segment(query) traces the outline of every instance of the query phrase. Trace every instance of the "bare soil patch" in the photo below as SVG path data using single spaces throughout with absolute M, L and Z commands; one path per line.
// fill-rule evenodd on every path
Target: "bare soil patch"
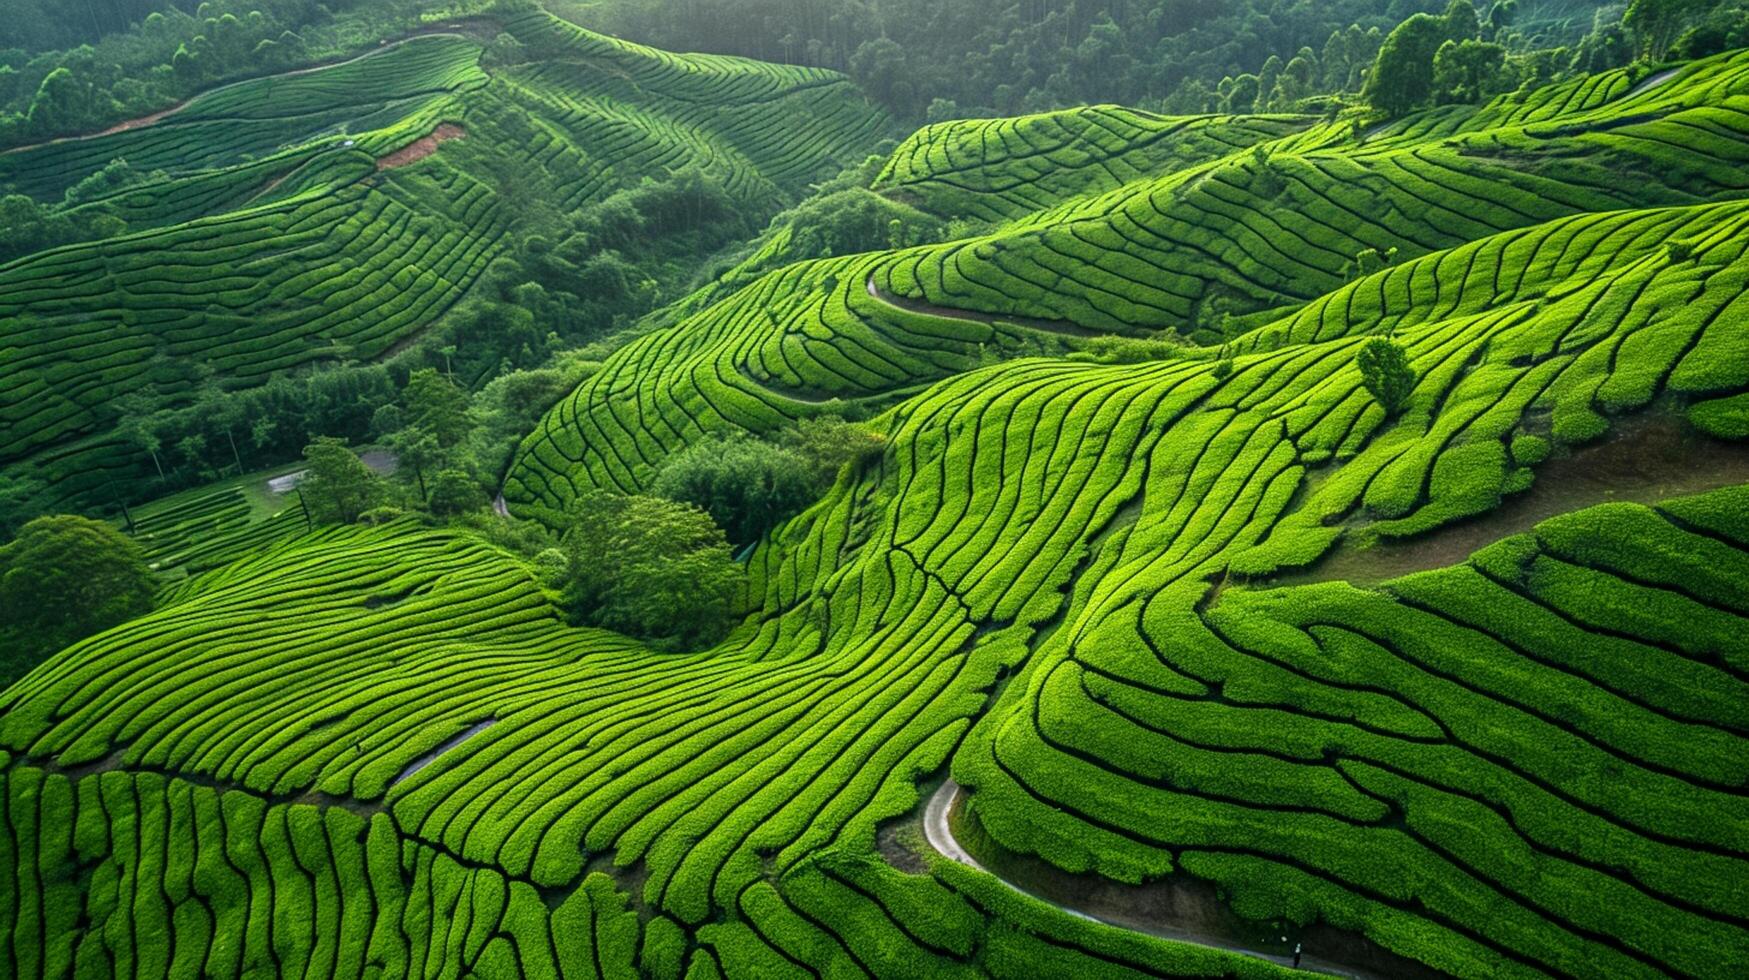
M 1500 539 L 1529 530 L 1548 518 L 1602 503 L 1620 501 L 1646 504 L 1749 482 L 1749 445 L 1707 438 L 1670 412 L 1660 411 L 1620 422 L 1607 439 L 1537 465 L 1535 481 L 1527 491 L 1507 497 L 1489 513 L 1412 538 L 1358 545 L 1347 538 L 1311 567 L 1258 582 L 1259 588 L 1336 581 L 1367 587 L 1403 575 L 1464 563 L 1476 551 Z
M 465 138 L 467 134 L 462 127 L 449 123 L 442 123 L 429 134 L 377 160 L 377 170 L 381 171 L 410 165 L 428 157 L 436 151 L 440 144 L 449 140 Z

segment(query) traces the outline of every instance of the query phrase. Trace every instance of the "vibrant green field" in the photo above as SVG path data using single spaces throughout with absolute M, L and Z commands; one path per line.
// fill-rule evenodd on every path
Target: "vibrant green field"
M 619 349 L 523 441 L 503 491 L 514 514 L 550 520 L 586 489 L 641 490 L 662 459 L 714 432 L 767 432 L 830 408 L 866 412 L 886 447 L 753 549 L 738 628 L 717 648 L 675 655 L 566 621 L 524 563 L 474 537 L 402 523 L 307 532 L 241 519 L 242 490 L 220 487 L 147 513 L 163 556 L 202 573 L 167 587 L 159 610 L 68 648 L 0 696 L 0 974 L 23 977 L 1262 977 L 1288 974 L 1269 960 L 1078 917 L 933 850 L 915 832 L 925 791 L 950 775 L 989 842 L 1089 879 L 1205 882 L 1238 914 L 1295 938 L 1337 932 L 1433 973 L 1464 977 L 1742 977 L 1749 969 L 1749 488 L 1721 476 L 1715 489 L 1650 505 L 1599 500 L 1444 564 L 1363 589 L 1342 581 L 1281 584 L 1339 548 L 1428 539 L 1536 487 L 1544 463 L 1655 415 L 1703 461 L 1749 429 L 1749 52 L 1698 61 L 1651 85 L 1620 71 L 1365 130 L 1306 117 L 1163 117 L 1112 107 L 925 127 L 893 153 L 876 186 L 935 213 L 990 223 L 968 240 L 789 264 L 678 323 Z M 574 56 L 483 75 L 418 41 L 384 53 L 456 88 L 391 131 L 419 135 L 457 111 L 471 147 L 493 132 L 487 97 L 538 107 L 552 143 L 526 148 L 547 172 L 576 174 L 575 201 L 600 192 L 580 131 L 654 167 L 703 153 L 752 199 L 816 170 L 829 155 L 821 126 L 850 146 L 872 129 L 831 75 L 656 53 L 539 21 Z M 260 219 L 262 263 L 285 266 L 282 220 L 329 244 L 322 214 L 440 205 L 461 253 L 491 254 L 494 201 L 462 166 L 424 165 L 164 228 L 167 236 Z M 136 255 L 151 233 L 97 247 L 112 262 L 77 272 L 83 246 L 28 261 L 69 263 L 41 303 L 86 326 L 38 347 L 44 365 L 92 353 L 62 387 L 95 400 L 142 369 L 131 331 L 93 329 L 131 269 L 177 269 Z M 18 452 L 82 453 L 101 439 L 36 389 L 16 400 Z M 287 324 L 264 341 L 164 327 L 241 378 L 323 334 Z M 1380 335 L 1403 344 L 1417 378 L 1406 407 L 1390 417 L 1363 385 L 1355 352 Z M 346 344 L 390 344 L 420 320 L 378 307 L 346 322 Z M 222 93 L 231 114 L 257 111 L 242 87 Z M 359 231 L 420 226 L 392 216 L 360 222 Z M 666 105 L 658 125 L 622 107 Z M 1358 254 L 1396 252 L 1369 272 Z
M 1077 340 L 1093 330 L 1219 343 L 1217 309 L 1247 334 L 1239 350 L 1440 322 L 1473 346 L 1495 329 L 1526 330 L 1521 324 L 1462 322 L 1459 316 L 1508 307 L 1545 320 L 1544 332 L 1574 317 L 1599 320 L 1582 302 L 1549 303 L 1561 290 L 1602 289 L 1617 277 L 1663 276 L 1666 290 L 1699 276 L 1699 268 L 1636 266 L 1669 235 L 1728 237 L 1736 217 L 1696 203 L 1733 200 L 1746 186 L 1749 116 L 1736 106 L 1749 90 L 1749 57 L 1735 54 L 1695 65 L 1670 81 L 1636 95 L 1616 84 L 1617 102 L 1596 103 L 1611 82 L 1529 93 L 1528 104 L 1573 103 L 1567 115 L 1497 126 L 1487 122 L 1539 114 L 1505 102 L 1472 110 L 1478 129 L 1419 141 L 1385 134 L 1356 144 L 1346 127 L 1318 126 L 1161 176 L 1118 181 L 1100 166 L 1086 196 L 1057 199 L 1048 180 L 1028 183 L 1044 207 L 978 239 L 787 266 L 674 327 L 623 349 L 525 442 L 505 495 L 530 513 L 559 508 L 582 487 L 636 489 L 663 456 L 707 431 L 772 429 L 831 400 L 877 407 L 978 363 L 980 351 Z M 926 128 L 899 149 L 880 181 L 950 214 L 982 203 L 995 215 L 1019 211 L 1015 190 L 972 162 L 996 155 L 1046 168 L 1053 154 L 1092 169 L 1084 144 L 1116 140 L 1115 112 L 1097 107 L 1076 127 L 1057 117 Z M 1104 150 L 1113 159 L 1160 157 L 1161 131 L 1193 161 L 1282 122 L 1158 121 L 1128 131 L 1144 148 Z M 1606 410 L 1637 408 L 1651 398 L 1695 324 L 1684 320 L 1635 337 L 1653 359 L 1607 389 Z M 1353 449 L 1371 428 L 1355 428 L 1365 398 L 1353 394 L 1295 444 L 1320 455 Z M 1676 375 L 1677 388 L 1697 393 L 1730 386 L 1729 356 L 1706 356 Z M 1596 433 L 1588 403 L 1566 397 L 1556 415 L 1563 438 Z M 1389 273 L 1354 283 L 1357 253 L 1392 248 L 1400 261 Z M 893 305 L 892 298 L 992 315 L 995 323 L 928 315 Z M 1645 319 L 1676 298 L 1625 297 Z M 1707 302 L 1731 302 L 1734 290 L 1708 287 Z M 1575 383 L 1573 379 L 1546 392 L 1549 405 Z M 1522 344 L 1534 348 L 1546 338 L 1532 330 Z M 1443 109 L 1441 126 L 1465 128 Z M 1601 351 L 1579 369 L 1590 378 Z M 1323 356 L 1346 361 L 1340 345 Z
M 116 398 L 145 390 L 170 406 L 189 398 L 199 369 L 209 369 L 230 388 L 261 384 L 274 372 L 317 363 L 377 358 L 420 332 L 460 298 L 502 248 L 515 208 L 537 206 L 569 211 L 650 177 L 694 166 L 721 180 L 742 208 L 772 211 L 807 183 L 865 154 L 885 129 L 884 118 L 837 74 L 706 56 L 677 56 L 594 35 L 537 11 L 498 26 L 521 43 L 526 61 L 482 68 L 482 43 L 469 32 L 420 35 L 337 67 L 240 83 L 204 94 L 151 126 L 0 154 L 0 181 L 48 202 L 115 158 L 159 175 L 109 201 L 130 227 L 123 237 L 56 248 L 0 267 L 0 464 L 43 477 L 64 501 L 149 470 L 145 455 L 115 436 Z M 377 161 L 448 123 L 468 134 L 414 166 L 379 169 Z M 551 188 L 551 199 L 504 205 L 504 174 Z

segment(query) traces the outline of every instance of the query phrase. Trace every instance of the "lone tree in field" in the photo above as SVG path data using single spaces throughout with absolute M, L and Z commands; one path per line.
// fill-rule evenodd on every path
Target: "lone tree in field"
M 1363 345 L 1356 357 L 1363 384 L 1389 416 L 1396 416 L 1407 403 L 1417 379 L 1403 347 L 1395 341 L 1384 338 L 1375 338 Z
M 324 522 L 352 523 L 375 502 L 377 495 L 376 475 L 347 447 L 345 440 L 331 437 L 319 437 L 303 450 L 309 469 L 297 488 L 313 520 Z
M 43 658 L 75 642 L 151 610 L 155 591 L 154 580 L 137 544 L 107 523 L 70 515 L 37 518 L 24 525 L 15 541 L 0 549 L 0 689 L 19 678 Z
M 562 600 L 577 622 L 600 626 L 669 645 L 695 649 L 717 641 L 729 625 L 731 607 L 741 576 L 723 532 L 704 511 L 691 505 L 652 496 L 625 496 L 593 490 L 573 502 L 570 512 L 571 523 L 561 542 L 566 564 Z

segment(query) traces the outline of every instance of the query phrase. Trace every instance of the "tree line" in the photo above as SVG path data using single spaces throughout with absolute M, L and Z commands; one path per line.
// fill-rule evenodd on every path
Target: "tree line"
M 407 388 L 402 424 L 389 441 L 399 458 L 392 477 L 377 476 L 340 438 L 320 437 L 304 450 L 307 471 L 297 490 L 312 522 L 377 524 L 411 517 L 466 529 L 524 557 L 574 623 L 612 629 L 669 649 L 695 649 L 715 643 L 731 625 L 741 590 L 742 568 L 734 557 L 824 494 L 845 468 L 863 466 L 883 452 L 885 439 L 865 426 L 830 414 L 802 420 L 765 439 L 743 434 L 707 438 L 663 461 L 643 494 L 586 491 L 547 525 L 495 514 L 461 450 L 473 425 L 463 396 L 436 372 L 420 373 Z
M 485 0 L 205 0 L 197 5 L 148 0 L 10 0 L 6 18 L 0 18 L 0 148 L 82 133 L 164 109 L 213 85 L 295 68 L 363 51 L 420 25 L 425 17 L 461 16 L 486 5 Z
M 1426 105 L 1481 101 L 1505 91 L 1547 83 L 1571 72 L 1606 70 L 1641 59 L 1694 58 L 1749 44 L 1749 0 L 1643 0 L 1551 9 L 1517 0 L 1447 6 L 1443 0 L 1333 0 L 1315 5 L 1278 0 L 1002 0 L 979 4 L 892 0 L 616 0 L 586 5 L 570 0 L 550 0 L 553 7 L 581 22 L 663 47 L 721 52 L 844 70 L 904 122 L 1026 113 L 1082 104 L 1116 102 L 1168 113 L 1327 111 L 1334 96 L 1364 96 L 1391 115 Z
M 1452 0 L 1441 14 L 1418 13 L 1402 21 L 1386 36 L 1367 75 L 1362 97 L 1371 107 L 1392 118 L 1430 105 L 1479 103 L 1506 92 L 1539 86 L 1576 72 L 1598 72 L 1642 61 L 1650 63 L 1702 57 L 1749 43 L 1749 5 L 1742 0 L 1639 0 L 1597 8 L 1591 29 L 1572 46 L 1526 47 L 1514 28 L 1519 15 L 1519 0 L 1498 0 L 1483 19 L 1469 0 Z

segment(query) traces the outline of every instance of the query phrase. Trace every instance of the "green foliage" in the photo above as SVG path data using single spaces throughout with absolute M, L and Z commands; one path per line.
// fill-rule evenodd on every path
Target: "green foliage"
M 1370 103 L 1390 117 L 1399 116 L 1426 102 L 1433 93 L 1434 62 L 1438 49 L 1451 39 L 1443 19 L 1427 14 L 1417 14 L 1396 27 L 1387 37 L 1368 76 L 1367 86 L 1363 93 Z
M 1461 41 L 1447 40 L 1436 52 L 1433 63 L 1432 95 L 1436 103 L 1480 103 L 1517 86 L 1507 67 L 1505 47 L 1499 44 L 1467 38 Z
M 1739 394 L 1732 396 L 1702 401 L 1690 407 L 1687 414 L 1690 421 L 1700 430 L 1717 438 L 1730 439 L 1749 439 L 1749 395 Z
M 1551 451 L 1551 445 L 1544 437 L 1528 434 L 1520 434 L 1513 438 L 1510 445 L 1510 453 L 1512 461 L 1519 466 L 1534 466 L 1547 458 Z
M 48 654 L 152 610 L 155 584 L 138 545 L 109 525 L 78 516 L 64 515 L 35 518 L 22 526 L 15 539 L 0 548 L 0 660 L 0 689 L 16 680 Z
M 7 194 L 0 197 L 0 262 L 72 242 L 109 238 L 126 232 L 126 222 L 101 208 L 67 211 L 50 208 L 25 195 Z
M 682 648 L 699 648 L 717 642 L 727 628 L 741 575 L 731 556 L 728 540 L 706 512 L 691 505 L 658 497 L 617 495 L 599 492 L 583 496 L 572 505 L 562 543 L 567 562 L 563 601 L 576 620 Z
M 475 22 L 444 20 L 488 5 L 397 0 L 318 11 L 302 0 L 237 9 L 227 0 L 199 18 L 175 14 L 115 44 L 186 49 L 187 80 L 140 70 L 153 92 L 202 90 L 167 117 L 85 139 L 37 143 L 0 156 L 0 184 L 21 192 L 0 199 L 0 315 L 17 356 L 0 363 L 0 459 L 25 461 L 52 476 L 63 501 L 100 506 L 192 485 L 237 468 L 290 460 L 316 435 L 367 439 L 372 417 L 413 369 L 437 367 L 463 391 L 506 371 L 536 369 L 566 347 L 607 337 L 706 279 L 706 258 L 797 198 L 811 181 L 867 154 L 885 123 L 840 75 L 719 58 L 677 58 L 574 28 L 530 5 L 498 8 L 491 24 L 535 56 L 496 63 L 499 84 L 489 84 Z M 482 451 L 452 420 L 416 428 L 437 438 L 443 460 L 494 486 L 505 468 L 504 416 L 493 420 L 500 442 Z M 310 72 L 273 60 L 300 46 L 274 25 L 314 22 L 302 51 L 358 55 Z M 358 383 L 353 407 L 332 411 L 296 389 L 329 386 L 336 378 Z M 215 86 L 235 56 L 261 77 Z M 601 69 L 564 75 L 542 66 L 583 60 Z M 451 135 L 434 155 L 420 157 L 436 135 Z M 409 18 L 431 29 L 400 39 Z M 408 482 L 423 483 L 428 466 L 409 467 Z M 386 424 L 373 435 L 392 441 L 398 427 Z M 74 83 L 96 77 L 65 65 Z M 13 79 L 34 91 L 41 78 Z
M 469 399 L 467 393 L 433 368 L 422 368 L 412 372 L 401 393 L 404 410 L 405 425 L 429 433 L 439 447 L 445 449 L 453 448 L 467 437 L 472 424 L 468 416 Z
M 41 514 L 37 501 L 44 493 L 46 488 L 41 480 L 26 473 L 9 470 L 0 471 L 0 540 L 7 540 L 13 537 L 26 522 Z
M 867 425 L 851 422 L 838 415 L 823 414 L 805 418 L 780 431 L 777 436 L 778 444 L 798 456 L 805 465 L 806 473 L 817 491 L 824 491 L 837 479 L 841 470 L 848 466 L 855 470 L 880 457 L 886 448 L 886 439 Z
M 94 0 L 80 5 L 77 17 L 44 0 L 18 0 L 0 30 L 0 63 L 11 53 L 18 77 L 11 86 L 0 85 L 0 145 L 91 130 L 167 107 L 208 85 L 363 53 L 385 37 L 400 37 L 430 18 L 484 6 L 475 0 L 340 0 L 326 5 L 305 0 L 207 0 L 193 14 L 159 0 Z
M 803 509 L 822 489 L 808 461 L 800 454 L 763 440 L 741 437 L 703 440 L 668 458 L 654 475 L 648 490 L 657 496 L 692 505 L 704 511 L 724 530 L 731 545 L 745 545 L 758 540 L 782 519 Z
M 1677 38 L 1669 52 L 1670 56 L 1682 59 L 1696 59 L 1714 55 L 1737 48 L 1749 46 L 1749 4 L 1742 0 L 1723 0 L 1712 7 L 1711 11 L 1694 23 L 1692 27 Z
M 1365 342 L 1354 356 L 1363 384 L 1387 415 L 1394 416 L 1405 407 L 1416 385 L 1417 377 L 1401 344 L 1386 338 L 1375 338 Z
M 1687 26 L 1715 5 L 1714 0 L 1630 0 L 1622 19 L 1622 26 L 1634 36 L 1641 55 L 1654 61 L 1662 60 Z
M 485 508 L 488 503 L 485 493 L 473 477 L 464 471 L 455 469 L 444 469 L 435 473 L 431 480 L 427 501 L 433 514 L 444 517 L 450 517 Z
M 1315 91 L 1354 90 L 1389 27 L 1422 5 L 1391 4 L 1382 0 L 1342 0 L 1317 6 L 1258 2 L 1184 3 L 1150 0 L 1117 6 L 1080 0 L 1044 5 L 1005 0 L 985 6 L 892 0 L 880 5 L 851 5 L 825 18 L 810 0 L 700 0 L 679 16 L 656 0 L 615 0 L 586 6 L 567 0 L 561 7 L 610 31 L 676 50 L 709 50 L 789 63 L 817 64 L 849 72 L 875 99 L 906 120 L 931 122 L 985 115 L 1006 115 L 1097 103 L 1145 104 L 1171 113 L 1281 111 Z
M 339 437 L 318 437 L 302 451 L 308 469 L 296 489 L 313 520 L 322 522 L 352 523 L 381 498 L 376 476 Z
M 512 91 L 427 162 L 372 177 L 383 198 L 437 194 L 389 222 L 515 209 L 544 223 L 479 242 L 510 271 L 479 334 L 451 336 L 441 293 L 404 322 L 431 328 L 358 384 L 345 424 L 422 432 L 430 473 L 474 506 L 434 531 L 392 504 L 362 513 L 381 527 L 232 524 L 248 493 L 194 492 L 135 513 L 149 555 L 199 573 L 165 585 L 159 608 L 32 672 L 0 699 L 0 957 L 17 973 L 578 976 L 1279 976 L 1274 963 L 1070 915 L 945 855 L 913 855 L 920 790 L 947 774 L 967 788 L 954 829 L 967 847 L 1029 854 L 1094 890 L 1147 881 L 1137 908 L 1187 874 L 1272 942 L 1316 921 L 1403 959 L 1342 966 L 1387 975 L 1734 976 L 1749 972 L 1741 790 L 1749 781 L 1749 524 L 1744 487 L 1648 506 L 1616 502 L 1562 515 L 1463 558 L 1440 533 L 1528 486 L 1534 462 L 1635 415 L 1682 410 L 1713 435 L 1741 434 L 1749 375 L 1741 55 L 1695 65 L 1655 86 L 1619 70 L 1544 85 L 1568 55 L 1519 61 L 1527 86 L 1481 106 L 1439 106 L 1353 140 L 1345 118 L 1180 119 L 1109 107 L 926 128 L 863 182 L 939 221 L 949 240 L 892 246 L 890 217 L 874 252 L 786 262 L 781 222 L 760 245 L 745 282 L 711 290 L 625 345 L 600 344 L 543 368 L 545 335 L 511 357 L 488 345 L 498 328 L 524 344 L 548 317 L 534 265 L 597 254 L 550 202 L 600 200 L 575 127 L 628 103 L 571 89 L 577 75 L 655 90 L 668 59 L 585 38 L 497 11 L 524 49 L 489 84 Z M 822 488 L 736 565 L 709 515 L 644 492 L 676 458 L 757 437 Z M 272 414 L 233 414 L 217 384 L 258 391 L 225 365 L 208 378 L 150 363 L 136 464 L 239 466 L 280 431 Z M 101 297 L 180 263 L 127 264 L 133 239 L 66 276 L 95 290 L 12 333 L 97 322 Z M 721 114 L 797 85 L 795 70 L 684 59 Z M 100 382 L 82 364 L 11 384 L 9 436 Z M 1272 107 L 1346 56 L 1266 51 L 1248 107 Z M 497 440 L 526 432 L 503 488 L 512 512 L 574 525 L 558 547 L 543 526 L 478 509 Z M 1127 75 L 1121 11 L 1088 14 L 1085 58 Z M 493 185 L 492 144 L 545 147 L 524 188 Z M 1424 570 L 1359 589 L 1336 579 L 1369 562 L 1420 562 Z M 647 231 L 643 208 L 599 214 L 590 236 Z M 452 372 L 473 427 L 440 446 Z M 1695 455 L 1684 481 L 1735 479 L 1731 454 Z M 304 211 L 311 252 L 383 218 L 326 226 Z M 329 335 L 376 357 L 399 326 Z M 603 294 L 635 285 L 626 254 L 601 263 Z M 155 429 L 193 401 L 206 400 L 209 428 Z M 1528 32 L 1554 13 L 1529 5 L 1493 20 Z M 0 299 L 66 284 L 36 266 Z M 832 104 L 829 75 L 806 76 L 801 103 Z M 204 302 L 252 288 L 190 275 Z M 1414 409 L 1388 419 L 1393 363 Z M 762 165 L 723 184 L 758 201 Z M 109 431 L 79 432 L 116 462 L 129 465 Z M 54 449 L 5 470 L 30 484 Z M 1544 500 L 1618 490 L 1574 480 Z M 918 83 L 883 45 L 886 79 Z M 11 362 L 53 363 L 56 339 Z M 417 267 L 448 251 L 419 237 Z M 1156 342 L 1174 357 L 1123 356 Z

